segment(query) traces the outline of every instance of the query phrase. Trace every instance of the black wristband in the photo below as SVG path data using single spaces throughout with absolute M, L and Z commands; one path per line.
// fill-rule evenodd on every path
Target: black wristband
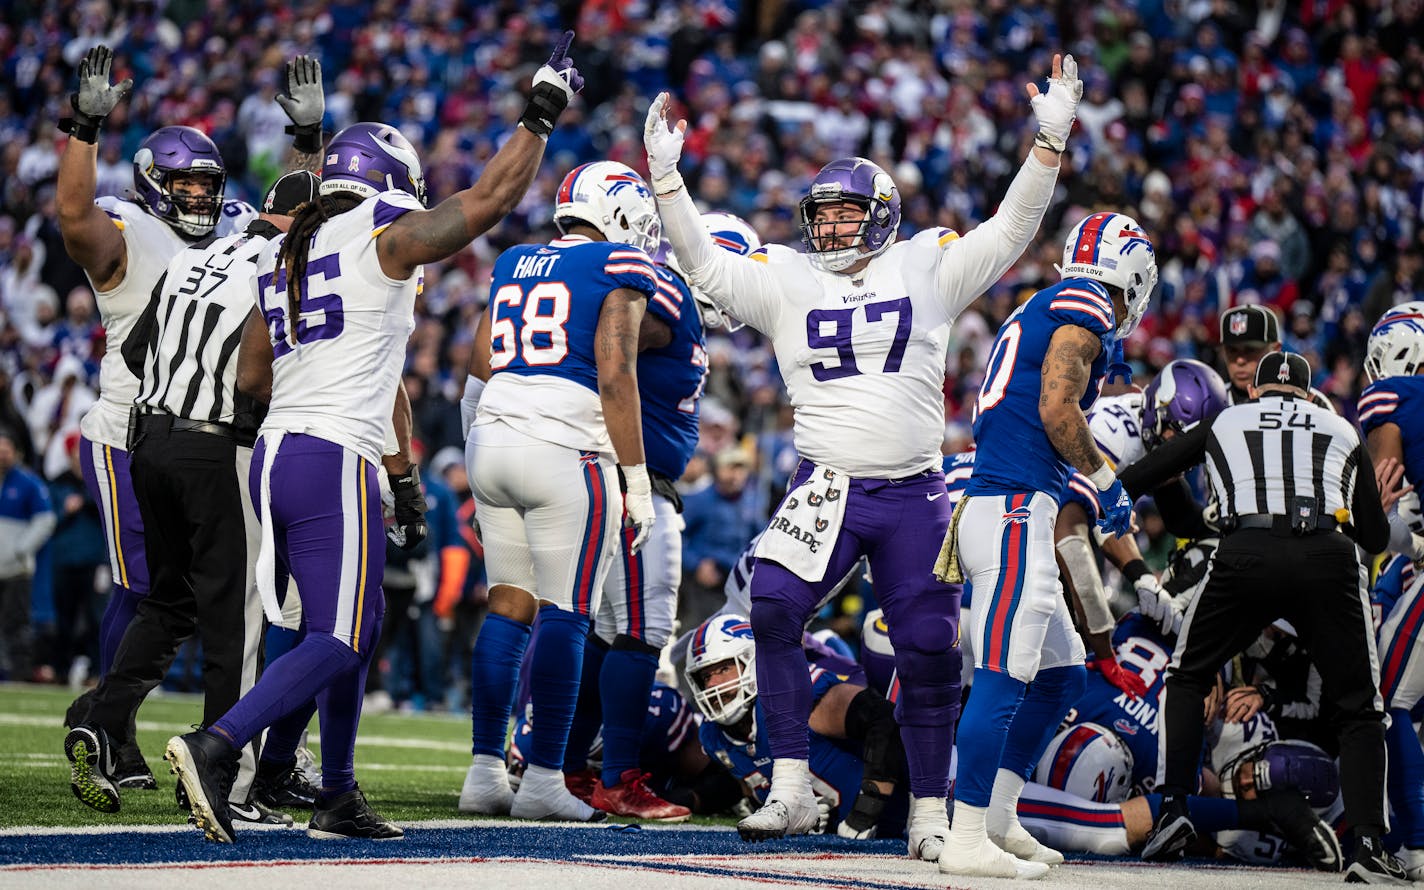
M 528 130 L 538 136 L 546 137 L 551 133 L 558 118 L 568 103 L 568 97 L 563 90 L 549 83 L 541 83 L 534 86 L 525 110 L 519 121 Z
M 290 124 L 283 129 L 286 134 L 293 136 L 293 147 L 295 151 L 305 154 L 317 154 L 321 152 L 323 141 L 321 124 L 302 126 Z
M 1130 583 L 1143 575 L 1152 574 L 1144 560 L 1139 558 L 1131 561 L 1122 567 L 1121 573 Z
M 61 118 L 58 122 L 59 130 L 68 134 L 73 138 L 92 144 L 96 144 L 99 131 L 103 123 L 104 118 L 96 118 L 79 110 L 77 94 L 70 94 L 70 104 L 73 112 L 72 116 Z

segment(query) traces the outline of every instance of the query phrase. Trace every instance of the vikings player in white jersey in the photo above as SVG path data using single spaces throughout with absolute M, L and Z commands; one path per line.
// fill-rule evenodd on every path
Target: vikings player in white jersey
M 818 815 L 807 765 L 811 693 L 801 646 L 804 621 L 856 561 L 867 554 L 895 641 L 902 692 L 899 714 L 914 798 L 909 834 L 912 856 L 936 859 L 945 833 L 950 747 L 959 698 L 958 589 L 937 582 L 927 573 L 950 515 L 940 466 L 944 421 L 942 389 L 950 327 L 957 315 L 1008 269 L 1035 235 L 1053 192 L 1059 162 L 1082 89 L 1073 59 L 1055 57 L 1048 93 L 1027 86 L 1039 129 L 1035 147 L 1010 186 L 996 215 L 962 238 L 948 229 L 931 230 L 897 243 L 901 198 L 890 175 L 864 158 L 845 158 L 823 167 L 798 210 L 807 254 L 772 245 L 743 258 L 714 248 L 677 170 L 686 124 L 669 125 L 666 93 L 652 103 L 644 129 L 649 165 L 668 238 L 691 283 L 734 317 L 771 337 L 795 413 L 794 444 L 803 458 L 788 493 L 758 546 L 752 593 L 758 684 L 768 717 L 766 729 L 775 766 L 767 805 L 738 825 L 743 838 L 753 840 L 807 832 Z
M 222 202 L 226 172 L 217 147 L 202 133 L 190 127 L 161 127 L 142 141 L 133 159 L 134 200 L 106 196 L 95 200 L 97 144 L 104 120 L 132 87 L 131 78 L 115 85 L 109 82 L 113 54 L 106 46 L 95 46 L 80 62 L 78 91 L 70 97 L 75 117 L 60 123 L 70 134 L 60 158 L 56 193 L 58 220 L 68 254 L 82 267 L 95 292 L 109 347 L 101 362 L 99 398 L 81 421 L 81 463 L 87 490 L 101 511 L 113 582 L 110 600 L 100 624 L 100 674 L 107 674 L 125 632 L 150 587 L 141 519 L 130 479 L 127 439 L 129 416 L 140 382 L 127 368 L 118 349 L 149 302 L 152 290 L 172 258 L 193 242 L 213 234 L 222 236 L 242 231 L 255 216 L 255 210 L 241 201 Z M 117 740 L 115 780 L 120 787 L 155 788 L 154 779 L 132 739 Z M 71 708 L 65 722 L 72 726 L 84 721 L 88 700 L 82 697 Z M 162 679 L 162 670 L 133 682 L 149 689 Z
M 166 753 L 187 794 L 195 821 L 211 841 L 233 842 L 232 824 L 225 804 L 239 748 L 274 722 L 316 697 L 322 735 L 322 785 L 307 832 L 317 838 L 400 839 L 404 832 L 371 809 L 355 782 L 353 756 L 366 675 L 385 609 L 381 582 L 385 555 L 377 474 L 398 390 L 422 265 L 451 257 L 511 211 L 533 181 L 555 120 L 583 82 L 566 55 L 573 33 L 566 32 L 550 60 L 534 76 L 531 98 L 518 127 L 473 184 L 426 212 L 423 173 L 414 148 L 396 128 L 384 124 L 358 123 L 338 133 L 326 147 L 319 198 L 297 211 L 289 234 L 258 258 L 257 308 L 249 319 L 243 350 L 272 349 L 270 409 L 261 429 L 249 482 L 264 528 L 256 571 L 265 609 L 274 622 L 281 617 L 277 586 L 289 574 L 301 599 L 306 635 L 300 643 L 268 667 L 257 685 L 211 726 L 169 740 Z

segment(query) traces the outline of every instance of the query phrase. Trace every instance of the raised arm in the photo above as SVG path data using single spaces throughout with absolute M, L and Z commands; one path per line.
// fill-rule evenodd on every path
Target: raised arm
M 574 32 L 567 31 L 547 63 L 534 76 L 529 102 L 516 130 L 486 166 L 476 183 L 429 210 L 405 213 L 377 237 L 378 255 L 383 273 L 396 280 L 406 280 L 419 265 L 446 259 L 501 221 L 521 200 L 539 168 L 548 136 L 558 116 L 584 83 L 567 54 Z
M 299 55 L 285 64 L 285 92 L 276 96 L 275 100 L 292 122 L 285 129 L 286 133 L 293 136 L 293 154 L 286 171 L 305 170 L 319 175 L 322 168 L 322 126 L 325 110 L 323 83 L 320 62 L 313 56 Z
M 1060 162 L 1083 89 L 1073 57 L 1054 55 L 1048 93 L 1041 93 L 1034 83 L 1025 86 L 1039 130 L 1034 146 L 1006 193 L 996 214 L 950 245 L 939 266 L 936 283 L 952 315 L 957 315 L 1015 263 L 1036 235 L 1053 195 Z
M 681 119 L 673 127 L 667 117 L 669 94 L 661 93 L 653 100 L 646 119 L 644 135 L 652 187 L 656 195 L 664 232 L 690 284 L 701 289 L 716 305 L 755 329 L 767 334 L 774 328 L 783 300 L 767 262 L 765 250 L 742 256 L 716 247 L 677 169 L 687 124 Z
M 123 236 L 104 211 L 95 205 L 97 149 L 98 134 L 105 119 L 132 87 L 132 78 L 113 86 L 109 82 L 113 52 L 101 44 L 88 51 L 79 66 L 79 88 L 69 97 L 74 117 L 60 121 L 60 127 L 70 134 L 60 158 L 57 180 L 56 198 L 58 221 L 67 252 L 87 273 L 96 290 L 102 292 L 112 290 L 123 281 L 126 271 L 127 252 Z

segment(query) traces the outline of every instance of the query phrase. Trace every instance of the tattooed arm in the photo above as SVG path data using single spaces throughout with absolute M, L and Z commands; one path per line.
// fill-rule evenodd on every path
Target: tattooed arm
M 1081 472 L 1091 475 L 1106 463 L 1092 436 L 1079 402 L 1087 390 L 1092 362 L 1097 358 L 1102 348 L 1100 338 L 1085 328 L 1074 325 L 1062 325 L 1055 330 L 1050 341 L 1047 357 L 1042 367 L 1039 414 L 1050 441 L 1061 456 Z
M 430 210 L 404 213 L 377 237 L 378 256 L 383 273 L 395 280 L 406 280 L 418 266 L 447 258 L 462 249 L 496 224 L 514 208 L 522 198 L 537 172 L 544 153 L 545 140 L 520 126 L 485 167 L 480 177 L 472 186 L 457 193 Z
M 636 465 L 645 463 L 641 425 L 641 407 L 636 372 L 639 332 L 646 305 L 646 295 L 632 289 L 620 288 L 609 293 L 603 304 L 595 337 L 598 381 L 605 423 L 620 465 Z

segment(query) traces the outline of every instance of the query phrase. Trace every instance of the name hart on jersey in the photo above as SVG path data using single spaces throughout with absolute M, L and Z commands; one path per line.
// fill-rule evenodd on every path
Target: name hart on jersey
M 553 266 L 560 258 L 559 254 L 541 255 L 534 254 L 523 257 L 518 260 L 512 273 L 512 277 L 516 278 L 527 277 L 543 277 L 550 274 Z
M 1156 707 L 1151 704 L 1144 698 L 1133 698 L 1122 692 L 1114 699 L 1114 703 L 1141 725 L 1156 733 L 1158 712 Z

